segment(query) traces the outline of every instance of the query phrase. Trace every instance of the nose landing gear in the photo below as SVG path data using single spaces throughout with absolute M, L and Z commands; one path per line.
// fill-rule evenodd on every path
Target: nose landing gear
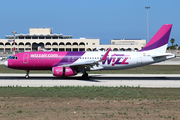
M 25 78 L 28 79 L 29 77 L 29 70 L 26 70 L 26 73 Z

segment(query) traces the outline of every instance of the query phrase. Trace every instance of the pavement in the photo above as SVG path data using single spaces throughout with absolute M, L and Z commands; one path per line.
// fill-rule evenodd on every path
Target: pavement
M 0 65 L 3 65 L 5 61 L 5 60 L 1 61 L 0 60 Z
M 26 86 L 32 87 L 36 87 L 45 86 L 49 87 L 58 86 L 106 86 L 110 87 L 123 86 L 145 87 L 156 88 L 165 88 L 163 87 L 170 88 L 180 88 L 180 75 L 178 74 L 129 74 L 92 74 L 88 75 L 90 76 L 88 80 L 82 79 L 80 74 L 76 76 L 64 78 L 59 77 L 55 77 L 51 74 L 30 74 L 29 80 L 25 78 L 25 74 L 0 74 L 0 86 L 17 86 L 28 87 Z
M 157 63 L 151 64 L 154 65 L 180 65 L 180 57 L 176 57 L 176 58 L 164 61 Z

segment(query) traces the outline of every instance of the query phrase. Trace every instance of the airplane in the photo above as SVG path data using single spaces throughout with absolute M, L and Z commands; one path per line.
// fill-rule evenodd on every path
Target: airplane
M 111 51 L 111 47 L 106 51 L 92 51 L 94 52 L 86 51 L 78 51 L 80 52 L 74 51 L 73 52 L 67 51 L 60 52 L 52 51 L 36 51 L 24 52 L 16 54 L 11 57 L 3 64 L 9 68 L 15 69 L 26 70 L 26 74 L 25 77 L 29 79 L 29 71 L 32 70 L 52 70 L 52 74 L 55 76 L 60 77 L 65 77 L 77 75 L 79 73 L 83 73 L 82 78 L 88 78 L 88 74 L 87 71 L 104 70 L 116 70 L 132 68 L 151 64 L 163 61 L 177 57 L 174 54 L 170 53 L 166 53 L 167 46 L 172 26 L 172 24 L 164 24 L 152 38 L 146 45 L 145 47 L 140 50 L 135 52 L 136 51 Z

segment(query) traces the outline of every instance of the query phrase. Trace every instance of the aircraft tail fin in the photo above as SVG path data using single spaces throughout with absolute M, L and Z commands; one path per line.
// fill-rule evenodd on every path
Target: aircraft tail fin
M 152 38 L 143 49 L 139 50 L 140 52 L 143 51 L 141 52 L 146 51 L 151 51 L 149 52 L 153 51 L 156 52 L 165 53 L 167 48 L 167 46 L 169 39 L 170 34 L 172 26 L 172 24 L 164 24 L 159 30 Z

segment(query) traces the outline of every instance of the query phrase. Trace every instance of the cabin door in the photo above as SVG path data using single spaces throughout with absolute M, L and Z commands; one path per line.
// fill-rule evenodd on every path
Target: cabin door
M 26 64 L 28 63 L 29 54 L 27 53 L 26 52 L 23 56 L 23 63 Z

